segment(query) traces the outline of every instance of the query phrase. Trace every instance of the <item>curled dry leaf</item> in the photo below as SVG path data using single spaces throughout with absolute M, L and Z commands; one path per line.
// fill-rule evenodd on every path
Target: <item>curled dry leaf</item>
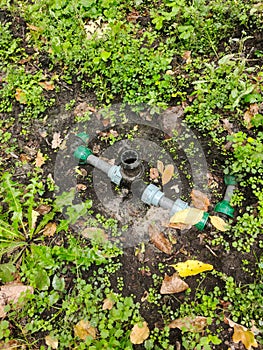
M 143 321 L 145 322 L 135 324 L 131 332 L 130 336 L 130 340 L 132 344 L 141 344 L 148 338 L 150 333 L 147 322 Z
M 165 168 L 162 174 L 162 184 L 163 186 L 169 182 L 170 182 L 170 179 L 171 181 L 173 174 L 174 176 L 174 166 L 172 164 L 168 164 Z
M 36 167 L 40 167 L 45 163 L 45 159 L 46 160 L 41 151 L 38 151 L 37 154 L 35 161 L 35 162 Z
M 12 301 L 15 305 L 18 301 L 21 294 L 28 291 L 32 294 L 33 294 L 33 288 L 29 286 L 26 286 L 21 283 L 15 282 L 11 282 L 1 286 L 0 291 L 0 318 L 5 317 L 6 313 L 4 310 L 5 306 Z
M 108 298 L 106 298 L 105 300 L 104 298 L 102 309 L 105 310 L 111 310 L 113 306 L 115 303 L 112 299 Z
M 39 205 L 36 209 L 36 210 L 40 215 L 44 215 L 50 212 L 51 208 L 51 206 L 44 204 Z
M 164 280 L 163 280 L 160 292 L 162 294 L 168 294 L 179 293 L 184 291 L 189 288 L 188 284 L 183 281 L 180 277 L 178 277 L 177 273 L 175 273 L 171 276 L 167 276 L 169 275 L 165 274 Z
M 49 237 L 53 237 L 56 231 L 57 226 L 55 222 L 49 222 L 45 227 L 43 231 L 43 235 Z
M 252 350 L 252 347 L 258 348 L 258 344 L 256 340 L 255 341 L 254 332 L 253 334 L 252 330 L 249 330 L 245 327 L 239 324 L 238 324 L 227 318 L 224 319 L 225 323 L 229 324 L 230 327 L 234 328 L 234 331 L 232 339 L 234 343 L 237 343 L 242 342 L 247 350 Z
M 88 187 L 84 184 L 77 184 L 76 187 L 77 190 L 80 191 L 85 191 L 87 188 Z
M 202 219 L 204 211 L 196 208 L 189 208 L 185 209 L 175 213 L 170 219 L 170 223 L 174 224 L 179 223 L 180 223 L 188 225 L 194 225 L 198 223 Z
M 45 338 L 45 342 L 47 346 L 48 346 L 52 349 L 57 349 L 58 347 L 58 339 L 52 336 L 48 335 Z
M 193 189 L 191 193 L 191 197 L 193 206 L 198 209 L 202 210 L 207 211 L 210 204 L 210 201 L 206 194 L 205 194 L 198 190 Z
M 159 175 L 158 169 L 156 168 L 150 168 L 150 179 L 154 180 L 157 179 L 158 179 Z
M 178 263 L 173 265 L 170 266 L 172 266 L 176 269 L 181 277 L 185 277 L 195 275 L 201 273 L 205 271 L 213 270 L 213 266 L 209 264 L 206 264 L 200 261 L 196 260 L 186 260 L 188 261 Z
M 170 328 L 178 328 L 182 330 L 183 328 L 191 332 L 202 332 L 207 325 L 207 318 L 202 316 L 197 316 L 193 318 L 189 317 L 179 318 L 171 322 L 168 326 Z
M 226 222 L 221 218 L 217 216 L 209 216 L 210 220 L 212 225 L 220 231 L 224 232 L 228 230 L 228 226 Z
M 76 337 L 77 335 L 80 339 L 85 340 L 89 336 L 93 338 L 94 339 L 96 339 L 96 335 L 97 331 L 96 328 L 92 327 L 89 321 L 81 320 L 74 326 L 74 333 Z
M 161 251 L 167 254 L 171 254 L 172 253 L 172 249 L 173 247 L 170 241 L 165 237 L 163 233 L 158 230 L 158 228 L 150 224 L 148 230 L 151 242 L 153 243 L 155 247 L 159 249 Z

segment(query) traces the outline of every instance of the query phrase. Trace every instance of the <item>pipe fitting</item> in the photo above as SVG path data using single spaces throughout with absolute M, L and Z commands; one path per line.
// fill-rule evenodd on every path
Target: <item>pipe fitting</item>
M 227 186 L 226 189 L 223 200 L 221 202 L 217 203 L 214 209 L 215 212 L 220 213 L 232 218 L 234 217 L 234 209 L 230 204 L 230 202 L 237 184 L 234 176 L 230 175 L 226 175 L 224 178 L 224 181 Z
M 84 165 L 87 164 L 87 160 L 90 155 L 92 155 L 92 151 L 88 148 L 83 145 L 82 145 L 78 147 L 77 148 L 74 153 L 74 156 L 77 161 L 78 159 L 78 161 L 80 165 Z
M 152 184 L 151 184 L 147 186 L 142 195 L 141 198 L 142 201 L 147 204 L 150 205 L 158 206 L 159 204 L 160 199 L 164 196 L 164 193 L 160 191 L 160 189 L 156 186 Z
M 111 182 L 115 183 L 116 185 L 120 185 L 122 178 L 121 170 L 120 166 L 114 165 L 113 166 L 112 165 L 107 173 L 107 176 L 110 178 Z
M 131 182 L 138 178 L 142 175 L 143 171 L 143 167 L 139 158 L 139 153 L 134 150 L 129 149 L 124 151 L 121 155 L 120 162 L 121 160 L 121 171 L 123 178 L 129 182 Z

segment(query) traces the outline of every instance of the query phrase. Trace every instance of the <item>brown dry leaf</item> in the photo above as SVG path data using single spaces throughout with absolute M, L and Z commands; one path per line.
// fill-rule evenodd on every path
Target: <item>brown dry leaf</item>
M 158 230 L 158 228 L 153 225 L 150 224 L 148 230 L 151 242 L 153 243 L 156 248 L 165 253 L 170 255 L 172 253 L 172 249 L 173 247 L 170 241 L 165 237 L 163 233 Z
M 51 144 L 51 148 L 54 149 L 58 148 L 62 142 L 62 140 L 60 136 L 60 132 L 55 132 L 53 135 L 52 143 Z
M 96 334 L 97 332 L 96 328 L 95 328 L 91 326 L 89 321 L 81 320 L 74 326 L 74 333 L 76 337 L 77 335 L 80 339 L 85 340 L 89 336 L 93 338 L 94 339 L 96 339 Z
M 22 153 L 22 155 L 21 153 L 19 157 L 21 161 L 21 162 L 26 163 L 27 163 L 31 160 L 30 156 L 29 156 L 26 154 Z
M 192 62 L 191 55 L 191 51 L 185 51 L 182 57 L 186 62 L 186 64 L 188 64 Z
M 76 187 L 77 190 L 80 191 L 85 191 L 87 188 L 88 187 L 84 184 L 77 184 Z
M 134 23 L 135 23 L 140 16 L 140 13 L 137 11 L 133 9 L 127 16 L 127 18 L 126 16 L 127 21 Z
M 163 174 L 164 170 L 164 165 L 162 161 L 158 160 L 157 161 L 157 169 L 160 174 Z
M 36 31 L 40 31 L 41 29 L 41 27 L 39 27 L 29 24 L 27 24 L 27 27 L 31 30 Z
M 18 343 L 16 340 L 9 340 L 8 342 L 4 342 L 0 341 L 0 349 L 3 350 L 13 350 L 15 349 L 26 350 L 26 345 Z
M 252 126 L 251 121 L 254 116 L 259 113 L 259 108 L 258 104 L 254 103 L 253 105 L 252 103 L 246 111 L 243 118 L 246 124 L 247 129 L 250 129 Z
M 188 284 L 183 281 L 180 277 L 178 277 L 177 273 L 175 273 L 171 276 L 167 276 L 169 275 L 165 274 L 164 280 L 163 280 L 160 292 L 162 294 L 168 294 L 179 293 L 184 291 L 189 288 Z
M 96 110 L 96 109 L 90 106 L 89 106 L 87 102 L 81 102 L 81 103 L 77 105 L 73 113 L 74 113 L 74 116 L 78 116 L 81 117 L 85 115 L 88 111 L 93 112 L 97 111 Z
M 55 89 L 55 86 L 53 81 L 46 81 L 44 82 L 39 82 L 39 85 L 44 89 L 47 91 L 51 91 Z
M 37 154 L 35 161 L 35 162 L 36 167 L 40 167 L 45 163 L 45 159 L 46 160 L 41 151 L 38 151 Z
M 165 168 L 162 174 L 162 184 L 163 186 L 169 182 L 172 178 L 172 177 L 174 174 L 174 165 L 170 164 L 168 164 Z
M 45 338 L 45 342 L 47 346 L 51 347 L 51 349 L 57 349 L 58 347 L 58 339 L 52 336 L 48 335 Z
M 213 270 L 213 266 L 211 264 L 207 264 L 197 260 L 188 260 L 184 262 L 180 262 L 171 266 L 175 268 L 178 272 L 181 277 L 193 276 L 194 275 L 207 271 Z
M 208 211 L 208 208 L 210 204 L 210 201 L 206 194 L 201 192 L 201 191 L 193 189 L 191 193 L 191 197 L 193 206 L 198 209 L 205 210 L 203 211 Z
M 188 225 L 194 225 L 201 221 L 203 216 L 204 211 L 196 208 L 189 208 L 185 209 L 175 213 L 170 219 L 170 223 L 174 224 L 177 223 L 182 223 Z
M 39 205 L 36 209 L 36 210 L 40 215 L 44 215 L 50 212 L 51 208 L 51 206 L 44 204 Z
M 30 286 L 26 286 L 21 283 L 15 282 L 11 282 L 1 286 L 0 291 L 0 318 L 4 317 L 6 316 L 6 312 L 4 310 L 5 306 L 12 301 L 12 302 L 17 303 L 21 294 L 27 291 L 28 291 L 33 294 L 33 288 Z
M 202 332 L 207 325 L 207 318 L 202 316 L 197 316 L 194 318 L 189 317 L 179 318 L 171 322 L 168 326 L 170 328 L 179 328 L 181 331 L 184 327 L 187 331 L 194 332 Z
M 15 99 L 22 104 L 26 104 L 27 103 L 27 99 L 26 94 L 22 89 L 18 88 L 17 87 L 15 95 Z
M 157 179 L 158 179 L 159 175 L 158 169 L 156 168 L 150 168 L 150 179 L 154 180 Z
M 43 231 L 43 235 L 49 237 L 53 237 L 56 231 L 57 226 L 55 222 L 49 222 L 45 227 Z
M 192 226 L 193 225 L 188 225 L 181 223 L 169 223 L 169 225 L 168 226 L 175 229 L 184 230 L 189 230 Z
M 238 343 L 241 341 L 243 343 L 247 350 L 252 350 L 252 347 L 258 348 L 258 344 L 256 340 L 255 341 L 254 333 L 250 330 L 249 330 L 245 327 L 232 321 L 231 319 L 225 317 L 224 322 L 225 320 L 225 323 L 229 324 L 230 327 L 234 328 L 234 333 L 232 338 L 233 342 Z
M 217 216 L 209 216 L 211 223 L 214 227 L 220 231 L 224 232 L 228 230 L 228 226 L 226 222 L 221 218 Z
M 230 134 L 233 134 L 233 130 L 232 127 L 233 129 L 233 124 L 229 122 L 230 121 L 226 118 L 222 119 L 224 129 Z
M 105 310 L 111 310 L 115 303 L 112 299 L 108 298 L 106 298 L 105 300 L 104 298 L 103 305 L 102 309 Z
M 139 323 L 135 324 L 131 332 L 130 336 L 130 340 L 132 343 L 133 344 L 141 344 L 148 338 L 150 333 L 147 322 L 144 321 L 143 323 Z

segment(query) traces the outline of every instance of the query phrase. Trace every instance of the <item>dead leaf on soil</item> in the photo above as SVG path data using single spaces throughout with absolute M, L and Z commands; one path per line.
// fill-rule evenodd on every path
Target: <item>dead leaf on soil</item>
M 191 51 L 185 51 L 182 57 L 186 62 L 186 64 L 190 64 L 192 62 L 191 55 Z
M 89 336 L 93 338 L 94 339 L 96 339 L 96 334 L 97 332 L 96 328 L 95 328 L 91 326 L 89 321 L 81 320 L 74 326 L 74 333 L 76 337 L 77 335 L 80 339 L 85 340 Z
M 36 210 L 40 215 L 44 215 L 50 212 L 51 208 L 51 206 L 44 204 L 39 205 L 36 209 Z
M 18 88 L 17 87 L 15 95 L 15 99 L 20 103 L 22 104 L 26 104 L 27 103 L 27 99 L 26 94 L 22 89 Z
M 77 184 L 76 187 L 77 190 L 80 191 L 85 191 L 87 188 L 88 187 L 84 184 Z
M 45 163 L 45 159 L 46 160 L 41 151 L 38 151 L 37 154 L 35 161 L 35 162 L 36 167 L 40 167 Z
M 188 208 L 186 209 L 185 209 L 175 213 L 170 219 L 170 223 L 175 224 L 180 223 L 188 225 L 194 225 L 201 221 L 203 216 L 204 211 L 196 208 Z
M 135 324 L 131 332 L 130 336 L 130 340 L 132 344 L 141 344 L 148 338 L 150 333 L 147 322 L 143 321 L 145 322 Z
M 168 227 L 175 229 L 184 230 L 189 230 L 192 226 L 193 225 L 188 225 L 181 223 L 169 223 Z
M 58 347 L 58 339 L 52 336 L 48 335 L 45 338 L 45 342 L 47 346 L 51 347 L 51 349 L 57 349 Z
M 214 227 L 220 231 L 224 232 L 228 230 L 228 224 L 221 218 L 217 216 L 209 216 L 211 223 Z
M 255 115 L 259 113 L 259 108 L 258 104 L 254 103 L 255 104 L 251 104 L 244 114 L 244 116 L 243 118 L 246 124 L 247 129 L 250 129 L 252 126 L 251 121 Z
M 51 144 L 51 148 L 54 149 L 58 148 L 62 142 L 62 140 L 60 136 L 60 132 L 55 132 L 53 135 L 52 143 Z
M 158 160 L 157 161 L 157 169 L 160 174 L 163 174 L 164 170 L 164 165 L 162 161 Z
M 150 179 L 154 180 L 158 179 L 159 175 L 158 169 L 156 168 L 150 168 Z
M 140 16 L 141 16 L 139 12 L 133 9 L 126 17 L 127 21 L 134 23 L 135 23 Z
M 55 89 L 55 86 L 53 81 L 45 81 L 43 82 L 39 82 L 39 85 L 44 89 L 47 91 L 51 91 Z
M 229 122 L 230 121 L 226 118 L 222 119 L 224 129 L 230 134 L 233 134 L 233 130 L 232 127 L 233 129 L 233 124 Z
M 32 295 L 33 293 L 33 288 L 30 286 L 26 286 L 21 283 L 15 282 L 11 282 L 1 286 L 0 291 L 0 318 L 4 317 L 6 316 L 6 312 L 4 310 L 5 306 L 11 302 L 11 301 L 16 304 L 18 301 L 21 294 L 27 291 L 29 291 Z
M 175 273 L 171 276 L 168 276 L 166 273 L 160 290 L 161 295 L 162 294 L 168 294 L 179 293 L 184 291 L 189 288 L 188 284 L 183 281 L 180 277 L 178 277 L 177 273 Z
M 246 349 L 248 350 L 252 350 L 252 347 L 258 348 L 258 344 L 256 340 L 255 341 L 254 333 L 250 330 L 249 330 L 245 327 L 239 324 L 238 324 L 227 318 L 225 318 L 225 322 L 229 324 L 230 327 L 234 328 L 234 332 L 232 338 L 233 342 L 236 343 L 242 342 Z
M 156 248 L 165 253 L 170 255 L 172 253 L 172 249 L 173 247 L 171 243 L 165 236 L 162 231 L 161 233 L 158 228 L 153 225 L 150 224 L 148 230 L 151 242 L 153 243 Z
M 163 186 L 169 182 L 172 178 L 172 177 L 174 174 L 174 165 L 170 164 L 168 164 L 165 168 L 162 174 L 162 184 Z
M 29 156 L 26 154 L 22 153 L 22 155 L 21 153 L 19 157 L 21 161 L 21 162 L 26 163 L 27 163 L 31 160 L 30 156 Z
M 193 206 L 198 209 L 206 211 L 208 211 L 208 208 L 210 204 L 210 201 L 206 194 L 198 190 L 194 189 L 193 189 L 191 193 L 191 197 Z
M 15 349 L 26 350 L 26 345 L 19 343 L 15 340 L 9 340 L 8 342 L 4 342 L 0 341 L 0 349 L 3 350 L 13 350 Z
M 45 227 L 43 233 L 43 235 L 49 237 L 53 237 L 56 231 L 57 227 L 56 223 L 54 222 L 49 222 Z
M 193 318 L 189 317 L 179 318 L 171 322 L 168 326 L 170 328 L 179 328 L 180 330 L 184 329 L 191 332 L 202 332 L 207 325 L 207 318 L 202 316 L 197 316 Z
M 209 264 L 207 264 L 197 260 L 186 260 L 188 261 L 178 263 L 170 266 L 174 267 L 177 270 L 180 276 L 183 277 L 191 276 L 207 271 L 213 270 L 213 266 Z
M 102 309 L 105 310 L 111 310 L 115 303 L 111 298 L 106 298 L 105 300 L 104 298 L 103 305 Z
M 32 210 L 32 216 L 31 214 L 32 218 L 32 228 L 35 228 L 36 226 L 37 219 L 39 215 L 40 215 L 38 211 Z
M 90 106 L 89 106 L 87 102 L 82 102 L 78 104 L 74 110 L 73 114 L 75 115 L 73 116 L 77 116 L 81 117 L 85 115 L 88 111 L 93 112 L 97 111 L 96 110 L 96 109 Z

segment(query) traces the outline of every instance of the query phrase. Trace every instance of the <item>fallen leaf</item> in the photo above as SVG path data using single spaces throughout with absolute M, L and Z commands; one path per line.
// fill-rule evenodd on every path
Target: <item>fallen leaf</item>
M 26 345 L 19 343 L 15 340 L 9 340 L 8 342 L 4 342 L 0 341 L 0 349 L 3 350 L 12 350 L 17 349 L 22 350 L 26 350 Z
M 103 305 L 102 309 L 105 310 L 111 310 L 115 303 L 111 298 L 106 298 L 105 300 L 104 298 Z
M 38 211 L 32 210 L 32 228 L 35 228 L 36 226 L 37 219 L 39 215 L 40 215 Z
M 193 225 L 188 225 L 181 223 L 169 223 L 168 227 L 181 230 L 189 230 L 192 226 Z
M 55 89 L 55 86 L 53 81 L 46 81 L 44 82 L 39 82 L 39 85 L 43 88 L 48 91 L 51 91 Z
M 207 318 L 202 316 L 197 316 L 193 318 L 186 316 L 188 317 L 180 318 L 179 318 L 171 322 L 168 326 L 170 328 L 178 328 L 181 330 L 185 329 L 184 330 L 192 332 L 202 332 L 207 325 Z
M 167 254 L 171 254 L 172 253 L 172 249 L 173 247 L 170 241 L 165 237 L 163 233 L 158 230 L 158 228 L 153 225 L 150 224 L 148 230 L 151 242 L 153 243 L 155 247 L 159 249 L 161 251 Z
M 150 179 L 154 180 L 157 179 L 158 179 L 159 175 L 158 169 L 156 168 L 150 168 Z
M 150 333 L 147 322 L 144 321 L 143 323 L 139 323 L 135 324 L 131 332 L 130 336 L 130 340 L 132 344 L 141 344 L 148 338 Z
M 133 9 L 126 17 L 127 21 L 134 23 L 136 23 L 137 19 L 140 17 L 140 13 L 137 11 Z
M 87 188 L 87 186 L 83 184 L 77 184 L 76 187 L 77 190 L 80 191 L 85 191 Z
M 16 304 L 18 301 L 21 294 L 27 291 L 29 291 L 32 295 L 33 291 L 33 288 L 29 286 L 26 286 L 21 283 L 15 282 L 10 282 L 0 287 L 0 318 L 5 317 L 6 313 L 4 309 L 6 305 L 10 303 L 11 301 Z
M 60 132 L 55 132 L 53 135 L 52 143 L 51 144 L 51 148 L 54 149 L 58 148 L 62 142 L 62 140 L 60 136 Z
M 45 342 L 47 346 L 51 347 L 53 349 L 57 349 L 58 347 L 58 339 L 52 336 L 48 335 L 45 338 Z
M 229 122 L 230 121 L 226 118 L 224 119 L 222 119 L 224 129 L 230 134 L 233 134 L 233 130 L 232 127 L 233 129 L 233 124 Z
M 185 61 L 187 65 L 188 64 L 192 62 L 191 55 L 191 51 L 185 51 L 182 57 Z
M 252 347 L 258 348 L 258 344 L 256 340 L 255 341 L 254 333 L 250 330 L 249 330 L 245 327 L 232 321 L 231 319 L 225 318 L 224 321 L 230 325 L 230 327 L 234 328 L 234 331 L 232 339 L 234 343 L 238 343 L 241 341 L 247 350 L 252 350 Z
M 23 163 L 27 163 L 31 160 L 30 156 L 27 155 L 23 153 L 22 154 L 21 153 L 19 157 L 20 159 Z
M 172 266 L 176 269 L 181 277 L 185 277 L 194 275 L 207 271 L 213 270 L 213 266 L 209 264 L 206 264 L 200 261 L 196 260 L 186 260 L 188 261 L 178 263 L 173 265 L 170 266 Z
M 174 224 L 176 223 L 180 223 L 188 225 L 194 225 L 201 221 L 203 216 L 204 211 L 196 208 L 189 208 L 185 209 L 175 213 L 170 219 L 170 223 Z
M 189 288 L 188 284 L 183 281 L 180 277 L 178 277 L 177 273 L 175 273 L 171 276 L 167 276 L 169 275 L 165 274 L 164 280 L 163 280 L 160 292 L 162 294 L 168 294 L 179 293 L 184 291 Z
M 56 231 L 57 227 L 57 226 L 55 222 L 49 222 L 45 227 L 43 231 L 43 235 L 49 237 L 53 237 Z
M 90 106 L 89 106 L 87 102 L 81 102 L 81 103 L 77 105 L 73 113 L 74 113 L 74 116 L 78 116 L 81 117 L 85 115 L 85 113 L 90 112 L 95 112 L 96 110 L 96 109 Z
M 193 189 L 191 193 L 191 197 L 193 206 L 198 209 L 206 211 L 208 211 L 208 208 L 210 204 L 210 201 L 206 194 L 198 190 L 194 189 Z
M 51 206 L 50 205 L 42 204 L 40 205 L 36 208 L 36 210 L 40 215 L 44 215 L 50 212 L 51 208 Z
M 210 220 L 212 225 L 220 231 L 224 232 L 228 230 L 228 226 L 226 222 L 221 218 L 217 216 L 209 216 Z
M 141 298 L 141 302 L 143 302 L 147 300 L 149 296 L 149 292 L 147 291 L 146 290 Z
M 94 240 L 98 242 L 104 242 L 108 240 L 108 237 L 104 230 L 100 228 L 94 227 L 87 227 L 82 231 L 80 233 L 84 238 Z
M 15 95 L 15 99 L 22 104 L 26 104 L 27 103 L 27 99 L 26 94 L 21 88 L 17 88 L 16 91 Z
M 174 174 L 174 166 L 172 164 L 168 164 L 165 168 L 162 174 L 162 184 L 163 186 L 169 182 L 172 178 L 172 177 Z
M 40 167 L 45 163 L 45 159 L 46 160 L 41 151 L 38 151 L 37 154 L 35 161 L 35 162 L 36 167 Z
M 164 165 L 162 161 L 158 160 L 157 161 L 157 169 L 160 174 L 163 174 L 164 170 Z
M 96 328 L 95 328 L 91 326 L 89 321 L 81 320 L 74 326 L 74 333 L 76 337 L 77 335 L 80 339 L 85 340 L 89 336 L 93 338 L 94 339 L 96 339 L 96 334 L 97 332 Z

